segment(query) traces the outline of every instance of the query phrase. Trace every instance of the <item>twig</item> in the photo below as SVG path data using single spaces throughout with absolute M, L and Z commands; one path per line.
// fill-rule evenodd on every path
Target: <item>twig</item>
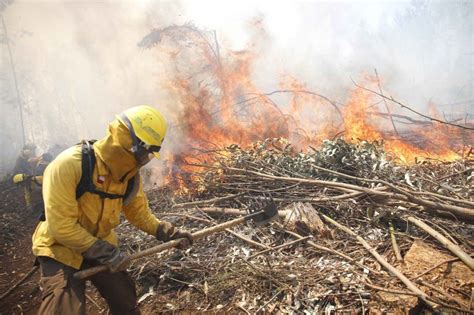
M 436 239 L 444 246 L 463 261 L 471 270 L 474 270 L 474 259 L 472 258 L 459 247 L 450 241 L 445 237 L 433 229 L 423 222 L 413 217 L 408 217 L 408 221 L 413 223 L 426 232 Z
M 284 290 L 282 289 L 278 291 L 274 296 L 258 309 L 255 313 L 257 314 L 263 309 L 272 301 Z
M 434 299 L 430 297 L 429 300 L 442 306 L 447 308 L 455 310 L 459 312 L 466 313 L 474 314 L 474 311 L 469 310 L 465 309 L 462 309 L 439 300 L 435 299 Z
M 398 192 L 399 194 L 381 191 L 351 184 L 313 179 L 289 177 L 283 176 L 276 176 L 254 171 L 231 167 L 226 167 L 226 169 L 256 175 L 264 178 L 293 182 L 298 182 L 327 187 L 336 187 L 358 191 L 364 192 L 368 194 L 387 197 L 399 200 L 407 200 L 426 207 L 426 210 L 439 215 L 438 209 L 446 211 L 456 216 L 472 221 L 474 220 L 474 210 L 472 209 L 435 202 L 430 201 L 415 197 L 411 194 L 402 189 L 396 187 L 390 183 L 384 182 L 387 185 Z M 372 180 L 366 179 L 366 181 L 372 181 Z M 375 181 L 380 182 L 377 180 L 373 180 Z
M 25 275 L 17 282 L 5 292 L 0 296 L 0 300 L 2 300 L 8 296 L 10 294 L 20 285 L 25 281 L 38 270 L 39 266 L 33 266 L 27 274 Z
M 474 171 L 474 168 L 469 168 L 467 169 L 459 172 L 453 173 L 455 174 L 450 174 L 436 179 L 437 182 L 453 177 L 467 173 L 472 172 Z
M 364 286 L 370 287 L 376 290 L 393 294 L 408 295 L 413 296 L 417 296 L 417 295 L 411 292 L 397 290 L 389 289 L 370 284 L 369 283 L 363 282 Z M 473 313 L 469 311 L 470 310 L 461 309 L 443 302 L 441 301 L 436 300 L 430 297 L 428 297 L 429 300 L 442 306 L 462 312 L 464 312 Z
M 450 301 L 452 301 L 456 303 L 460 306 L 463 307 L 467 307 L 464 303 L 457 298 L 452 296 L 448 293 L 440 289 L 439 287 L 431 285 L 431 284 L 420 279 L 416 282 L 431 289 L 437 292 L 441 295 L 448 299 Z
M 104 311 L 102 310 L 104 309 L 100 307 L 97 302 L 93 299 L 86 293 L 86 295 L 85 293 L 87 299 L 95 305 L 100 312 Z
M 454 262 L 459 261 L 461 260 L 457 257 L 458 258 L 454 258 L 447 260 L 443 261 L 439 263 L 425 271 L 420 274 L 419 274 L 412 278 L 412 280 L 415 280 L 425 275 L 435 269 L 439 267 L 444 264 Z
M 172 208 L 179 208 L 192 207 L 197 205 L 210 204 L 217 203 L 215 202 L 230 200 L 244 195 L 246 193 L 238 193 L 240 194 L 236 194 L 228 196 L 210 199 L 208 200 L 203 200 L 185 203 L 177 204 L 173 205 Z
M 375 270 L 356 261 L 356 260 L 349 256 L 336 250 L 320 245 L 317 244 L 312 241 L 308 241 L 307 244 L 315 248 L 335 255 L 339 256 L 343 258 L 347 261 L 351 263 L 356 265 L 364 270 L 368 270 L 374 274 L 376 274 L 380 275 L 380 272 L 376 271 Z M 300 239 L 304 237 L 303 236 L 288 230 L 283 230 L 287 233 L 291 235 Z
M 246 212 L 239 209 L 233 208 L 228 208 L 210 207 L 206 207 L 202 208 L 199 208 L 199 210 L 204 212 L 207 213 L 213 214 L 228 215 L 244 215 L 248 214 Z
M 466 204 L 464 205 L 470 206 L 474 208 L 474 202 L 468 200 L 452 198 L 452 197 L 441 195 L 436 193 L 428 192 L 411 192 L 415 195 L 420 195 L 431 196 L 437 198 L 454 202 L 461 204 Z M 435 182 L 434 184 L 438 185 L 440 184 Z
M 226 229 L 225 231 L 246 242 L 256 247 L 263 249 L 267 249 L 270 248 L 266 245 L 257 242 L 245 237 L 234 231 L 230 229 Z M 189 218 L 193 220 L 196 220 L 208 223 L 213 223 L 213 222 L 209 220 L 188 215 L 187 214 L 169 213 L 165 212 L 167 213 L 162 213 L 163 215 L 172 216 L 176 216 L 185 217 Z
M 294 290 L 290 287 L 284 283 L 276 279 L 270 275 L 261 270 L 251 263 L 245 259 L 241 258 L 242 261 L 262 276 L 274 282 L 279 285 L 279 286 L 284 287 L 293 293 L 294 293 Z
M 343 305 L 339 307 L 334 308 L 333 311 L 336 311 L 348 308 L 349 307 L 353 306 L 359 303 L 359 301 L 354 301 L 356 302 L 353 302 L 347 305 Z
M 391 101 L 399 105 L 403 108 L 408 110 L 420 116 L 430 120 L 433 121 L 451 126 L 469 130 L 474 130 L 474 127 L 470 127 L 462 125 L 452 123 L 438 119 L 425 115 L 411 108 L 396 100 L 392 97 L 388 97 L 375 91 L 365 87 L 359 85 L 354 81 L 352 82 L 358 87 L 362 89 L 375 94 L 383 98 Z
M 470 300 L 469 307 L 470 310 L 474 310 L 474 288 L 472 288 L 471 291 L 471 296 Z
M 315 96 L 325 100 L 326 101 L 332 105 L 338 113 L 343 123 L 344 121 L 344 116 L 339 108 L 335 102 L 324 96 L 320 94 L 310 91 L 306 90 L 292 89 L 285 89 L 281 90 L 277 90 L 267 93 L 250 93 L 250 95 L 256 95 L 256 96 L 246 99 L 243 100 L 235 104 L 236 105 L 242 104 L 262 96 L 270 96 L 275 94 L 284 93 L 303 94 L 307 94 Z
M 360 293 L 358 294 L 359 298 L 359 299 L 361 303 L 362 311 L 362 315 L 365 315 L 365 311 L 364 302 Z
M 398 261 L 402 263 L 403 259 L 401 255 L 394 232 L 394 228 L 391 220 L 389 223 L 389 229 L 391 238 L 391 242 L 393 250 Z
M 412 296 L 416 296 L 418 295 L 411 292 L 396 290 L 384 288 L 370 284 L 366 282 L 362 282 L 365 286 L 370 287 L 376 290 L 393 294 L 408 295 Z M 474 313 L 471 311 L 467 310 L 458 308 L 454 306 L 448 304 L 441 301 L 436 300 L 428 296 L 428 300 L 450 309 L 453 309 L 461 312 Z
M 221 62 L 220 57 L 220 53 L 219 44 L 217 38 L 217 34 L 216 30 L 213 30 L 214 39 L 215 45 L 216 46 L 215 49 L 215 56 L 220 66 Z
M 370 295 L 370 292 L 356 292 L 352 291 L 350 292 L 346 292 L 330 293 L 331 291 L 332 290 L 328 291 L 328 292 L 316 295 L 310 298 L 304 299 L 307 301 L 311 302 L 318 301 L 321 297 L 336 296 L 354 295 L 358 295 L 360 296 L 362 294 L 366 295 Z
M 396 127 L 388 105 L 385 98 L 383 98 L 383 99 L 385 106 L 390 118 L 394 131 L 398 138 L 400 136 Z M 383 95 L 383 92 L 380 84 L 380 80 L 376 69 L 374 69 L 377 81 L 377 84 L 381 95 Z
M 226 229 L 227 232 L 244 241 L 252 245 L 261 249 L 268 249 L 268 246 L 264 244 L 254 241 L 239 234 L 229 229 Z
M 361 282 L 366 286 L 372 288 L 376 290 L 393 294 L 405 295 L 414 296 L 419 296 L 415 293 L 407 291 L 397 290 L 381 287 L 371 284 L 370 284 L 366 282 Z
M 291 246 L 292 245 L 299 243 L 308 239 L 312 237 L 313 236 L 308 236 L 301 238 L 284 244 L 274 247 L 272 247 L 254 254 L 248 257 L 247 259 L 250 260 L 258 256 L 268 252 L 278 250 L 282 248 Z
M 212 221 L 202 218 L 201 218 L 194 216 L 186 214 L 178 213 L 162 212 L 164 213 L 159 213 L 163 216 L 171 216 L 182 217 L 193 220 L 200 221 L 207 223 L 212 223 Z
M 319 203 L 326 202 L 330 202 L 348 199 L 354 198 L 358 198 L 363 196 L 366 194 L 363 192 L 351 192 L 353 193 L 348 193 L 340 195 L 328 197 L 318 198 L 298 198 L 294 199 L 288 198 L 280 198 L 274 197 L 273 200 L 276 201 L 289 201 L 293 200 L 301 202 Z M 257 196 L 246 196 L 243 198 L 250 199 L 265 199 L 265 197 Z
M 167 276 L 166 278 L 178 283 L 186 285 L 188 287 L 193 288 L 197 291 L 205 296 L 207 296 L 207 295 L 204 290 L 201 289 L 198 285 L 184 281 L 176 279 L 172 277 Z
M 429 306 L 432 308 L 436 308 L 434 304 L 428 300 L 428 296 L 422 291 L 410 280 L 402 273 L 386 261 L 384 257 L 383 257 L 361 237 L 354 232 L 353 231 L 325 215 L 321 214 L 322 217 L 328 222 L 350 235 L 356 238 L 358 242 L 362 244 L 374 257 L 374 258 L 390 272 L 398 278 L 413 292 Z
M 467 298 L 468 299 L 470 298 L 470 294 L 467 294 L 467 293 L 463 291 L 458 288 L 453 287 L 451 286 L 447 286 L 447 288 L 458 293 L 459 294 Z
M 399 188 L 392 184 L 386 181 L 378 179 L 370 179 L 353 176 L 342 173 L 321 167 L 312 163 L 312 167 L 319 170 L 339 176 L 364 182 L 375 183 L 383 184 L 397 192 L 408 197 L 408 198 L 418 202 L 422 204 L 428 202 L 419 198 L 415 198 L 411 195 L 426 195 L 454 202 L 463 203 L 474 207 L 474 203 L 470 201 L 466 200 L 457 199 L 442 195 L 430 192 L 408 192 L 403 189 Z M 433 207 L 437 203 L 432 203 Z M 433 184 L 438 184 L 437 182 Z
M 459 243 L 454 237 L 450 235 L 448 231 L 447 231 L 441 226 L 434 221 L 431 221 L 433 222 L 429 222 L 433 225 L 433 228 L 437 228 L 441 235 L 445 236 L 448 239 L 454 244 L 457 245 L 459 245 Z
M 417 120 L 412 118 L 408 116 L 397 114 L 390 114 L 379 112 L 367 111 L 367 114 L 372 115 L 384 117 L 388 117 L 392 118 L 392 117 L 406 120 L 408 121 L 396 120 L 399 123 L 403 124 L 407 124 L 432 125 L 432 123 L 424 120 Z
M 248 311 L 242 306 L 237 304 L 237 307 L 245 312 L 246 314 L 250 315 L 252 314 Z

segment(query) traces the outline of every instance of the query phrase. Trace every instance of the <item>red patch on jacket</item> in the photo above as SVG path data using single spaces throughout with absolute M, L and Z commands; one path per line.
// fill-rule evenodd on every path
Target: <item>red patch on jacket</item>
M 99 184 L 103 184 L 105 181 L 105 177 L 103 176 L 98 176 L 97 181 Z

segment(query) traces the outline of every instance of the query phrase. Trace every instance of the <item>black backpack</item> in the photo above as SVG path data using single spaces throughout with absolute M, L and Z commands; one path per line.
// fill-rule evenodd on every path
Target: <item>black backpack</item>
M 127 200 L 131 195 L 134 191 L 137 175 L 128 180 L 126 191 L 123 195 L 117 194 L 112 194 L 102 191 L 98 190 L 93 181 L 92 177 L 94 168 L 96 163 L 96 159 L 94 151 L 93 146 L 96 140 L 83 140 L 81 143 L 81 164 L 82 174 L 79 182 L 76 188 L 76 201 L 86 192 L 99 195 L 103 199 L 107 198 L 110 199 L 122 199 Z M 39 217 L 39 221 L 45 221 L 46 219 L 44 210 L 43 206 L 43 211 Z

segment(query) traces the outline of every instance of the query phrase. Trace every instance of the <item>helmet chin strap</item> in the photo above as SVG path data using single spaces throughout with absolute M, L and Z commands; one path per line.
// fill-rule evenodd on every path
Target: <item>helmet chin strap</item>
M 148 152 L 143 148 L 139 145 L 139 142 L 134 130 L 133 126 L 128 118 L 125 114 L 121 114 L 120 117 L 126 125 L 130 133 L 132 140 L 132 145 L 131 150 L 137 162 L 140 167 L 145 165 L 145 164 L 149 162 L 148 156 Z

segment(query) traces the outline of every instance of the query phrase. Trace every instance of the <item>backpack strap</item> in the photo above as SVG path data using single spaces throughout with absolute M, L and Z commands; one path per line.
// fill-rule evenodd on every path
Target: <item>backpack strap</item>
M 139 174 L 136 175 L 128 181 L 125 195 L 111 194 L 98 190 L 94 184 L 92 176 L 96 161 L 96 159 L 93 148 L 94 140 L 89 141 L 83 140 L 81 143 L 81 162 L 82 174 L 79 182 L 76 188 L 76 200 L 78 199 L 86 192 L 99 195 L 102 198 L 116 199 L 123 198 L 124 200 L 124 205 L 126 205 L 136 196 L 139 186 L 140 177 Z M 38 221 L 45 221 L 46 219 L 43 205 L 43 212 L 38 216 Z
M 124 195 L 116 194 L 112 194 L 102 191 L 98 190 L 93 181 L 93 171 L 96 163 L 96 159 L 93 147 L 95 140 L 89 141 L 83 140 L 81 144 L 82 159 L 81 163 L 82 173 L 81 178 L 77 186 L 76 191 L 76 199 L 78 199 L 86 192 L 98 195 L 102 198 L 117 199 L 126 198 L 127 192 L 129 193 L 133 190 L 134 182 L 133 178 L 128 181 L 126 192 Z
M 127 205 L 134 199 L 138 192 L 141 178 L 140 177 L 140 173 L 137 173 L 135 176 L 128 181 L 127 188 L 124 197 L 123 201 L 123 205 Z
M 81 143 L 81 166 L 82 172 L 80 180 L 76 188 L 76 199 L 78 199 L 87 191 L 92 180 L 92 174 L 93 168 L 95 164 L 95 154 L 92 159 L 90 152 L 91 153 L 92 148 L 91 144 L 93 144 L 94 140 L 90 141 L 82 140 Z

